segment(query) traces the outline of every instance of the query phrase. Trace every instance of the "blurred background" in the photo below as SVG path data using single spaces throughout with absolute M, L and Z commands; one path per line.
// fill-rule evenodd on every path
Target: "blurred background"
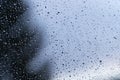
M 29 17 L 31 22 L 35 22 L 34 24 L 43 32 L 44 36 L 43 35 L 44 39 L 43 45 L 45 46 L 39 51 L 39 55 L 36 56 L 32 62 L 32 66 L 31 67 L 36 71 L 40 69 L 41 65 L 48 61 L 51 65 L 52 69 L 51 70 L 51 80 L 104 80 L 120 80 L 119 78 L 120 70 L 120 0 L 28 0 L 30 1 L 25 0 L 26 3 L 30 5 L 28 9 L 30 17 Z

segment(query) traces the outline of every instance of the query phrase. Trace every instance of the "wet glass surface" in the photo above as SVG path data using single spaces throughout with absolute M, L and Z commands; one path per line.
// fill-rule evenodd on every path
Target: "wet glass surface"
M 24 0 L 1 0 L 0 3 L 0 61 L 0 79 L 3 80 L 6 76 L 7 80 L 24 80 L 22 79 L 29 80 L 120 80 L 120 21 L 120 0 L 28 0 L 30 1 Z

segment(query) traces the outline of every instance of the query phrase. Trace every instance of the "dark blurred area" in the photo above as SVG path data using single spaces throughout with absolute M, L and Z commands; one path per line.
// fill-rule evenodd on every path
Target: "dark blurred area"
M 120 77 L 118 76 L 115 77 L 110 80 L 120 80 Z
M 42 36 L 37 34 L 40 32 L 36 32 L 36 30 L 29 29 L 31 25 L 27 24 L 25 20 L 24 19 L 25 16 L 23 15 L 27 9 L 25 4 L 24 4 L 22 0 L 0 0 L 0 80 L 49 80 L 50 78 L 50 67 L 49 63 L 44 64 L 42 69 L 39 69 L 42 71 L 37 72 L 29 73 L 27 69 L 26 70 L 26 66 L 31 59 L 35 56 L 41 46 L 42 42 L 40 39 L 42 38 Z
M 120 79 L 116 78 L 118 79 L 112 79 L 115 80 L 120 80 Z

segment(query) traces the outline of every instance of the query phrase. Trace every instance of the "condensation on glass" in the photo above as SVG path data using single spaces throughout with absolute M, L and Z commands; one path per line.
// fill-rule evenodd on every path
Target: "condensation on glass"
M 47 72 L 42 76 L 48 76 L 46 80 L 50 79 L 51 80 L 119 80 L 120 78 L 120 21 L 120 0 L 31 0 L 27 1 L 26 0 L 22 1 L 27 5 L 26 11 L 22 17 L 23 19 L 24 17 L 24 22 L 22 22 L 22 25 L 26 25 L 26 23 L 30 25 L 30 30 L 34 32 L 38 33 L 35 38 L 33 36 L 32 39 L 36 39 L 39 41 L 36 43 L 42 45 L 36 50 L 35 48 L 36 53 L 34 56 L 30 57 L 30 60 L 27 68 L 29 69 L 30 74 L 34 73 L 38 74 L 41 69 L 43 72 Z M 33 50 L 30 46 L 30 49 L 24 51 L 29 51 Z M 1 11 L 0 12 L 4 12 L 4 9 Z M 6 1 L 8 0 L 3 0 Z M 17 33 L 19 32 L 18 30 Z

